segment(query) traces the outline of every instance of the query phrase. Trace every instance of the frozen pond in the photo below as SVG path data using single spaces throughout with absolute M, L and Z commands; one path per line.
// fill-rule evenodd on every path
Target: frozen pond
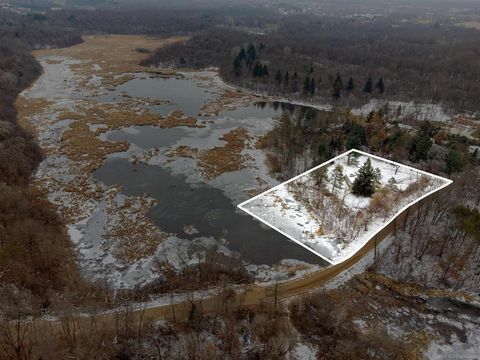
M 300 260 L 313 263 L 324 263 L 315 256 L 276 232 L 264 226 L 259 222 L 239 212 L 231 200 L 219 189 L 206 184 L 190 184 L 184 175 L 174 175 L 169 171 L 157 166 L 134 164 L 125 159 L 113 159 L 93 175 L 108 185 L 121 183 L 124 194 L 131 196 L 138 196 L 144 193 L 148 193 L 159 202 L 151 210 L 149 214 L 157 226 L 166 232 L 174 234 L 179 237 L 192 239 L 197 236 L 212 236 L 218 239 L 226 239 L 228 248 L 241 254 L 243 259 L 250 263 L 259 264 L 274 264 L 285 258 Z M 193 235 L 186 235 L 183 231 L 184 225 L 193 225 L 200 233 Z
M 199 85 L 190 79 L 181 76 L 171 77 L 145 76 L 141 76 L 116 87 L 114 91 L 109 92 L 99 98 L 100 101 L 109 102 L 114 102 L 119 99 L 124 95 L 135 97 L 147 98 L 151 100 L 162 100 L 169 99 L 169 104 L 153 105 L 148 107 L 153 111 L 166 115 L 175 110 L 182 110 L 186 116 L 196 116 L 203 105 L 209 100 L 214 99 L 215 92 Z

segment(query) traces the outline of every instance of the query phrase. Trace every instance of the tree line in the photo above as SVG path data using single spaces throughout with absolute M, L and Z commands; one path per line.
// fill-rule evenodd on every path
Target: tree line
M 0 27 L 0 289 L 1 295 L 0 308 L 5 305 L 4 301 L 12 301 L 23 298 L 26 304 L 24 310 L 33 307 L 37 308 L 47 307 L 51 299 L 67 289 L 74 289 L 82 282 L 76 266 L 72 244 L 66 233 L 64 226 L 52 205 L 43 197 L 29 187 L 30 177 L 37 167 L 43 156 L 32 134 L 18 125 L 14 103 L 16 96 L 40 75 L 42 68 L 30 52 L 33 48 L 45 46 L 64 46 L 81 42 L 80 34 L 62 29 L 47 27 Z
M 479 103 L 477 94 L 480 89 L 475 79 L 480 76 L 480 66 L 473 59 L 479 56 L 480 35 L 477 31 L 446 24 L 441 26 L 410 23 L 393 23 L 381 20 L 365 23 L 357 23 L 335 18 L 311 18 L 307 15 L 299 16 L 282 17 L 277 30 L 261 35 L 257 35 L 224 27 L 213 27 L 195 33 L 188 42 L 159 49 L 144 63 L 148 65 L 164 64 L 197 68 L 217 66 L 225 80 L 241 86 L 256 90 L 295 98 L 310 97 L 329 99 L 333 98 L 347 104 L 363 103 L 373 96 L 394 100 L 440 103 L 456 110 L 477 111 Z M 255 50 L 255 61 L 268 68 L 269 76 L 253 76 L 252 66 L 256 65 L 245 51 L 253 46 Z

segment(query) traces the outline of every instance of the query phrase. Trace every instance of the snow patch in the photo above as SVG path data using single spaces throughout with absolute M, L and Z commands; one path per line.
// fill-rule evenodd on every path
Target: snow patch
M 242 203 L 238 207 L 269 226 L 331 263 L 336 264 L 346 260 L 355 254 L 376 234 L 391 222 L 403 211 L 418 201 L 450 184 L 450 180 L 356 150 L 351 150 Z M 394 178 L 394 200 L 387 199 L 388 210 L 383 213 L 371 209 L 372 198 L 353 195 L 350 188 L 356 176 L 359 166 L 365 163 L 368 158 L 371 162 L 372 166 L 380 171 L 379 187 L 386 187 Z M 329 196 L 323 196 L 321 203 L 316 200 L 319 192 L 317 183 L 318 175 L 323 171 L 327 173 L 325 188 Z M 342 189 L 335 189 L 333 185 L 333 168 L 338 165 L 343 168 Z M 357 154 L 357 161 L 351 161 L 350 156 L 353 151 Z M 321 207 L 327 209 L 319 213 Z M 413 186 L 419 187 L 413 190 Z

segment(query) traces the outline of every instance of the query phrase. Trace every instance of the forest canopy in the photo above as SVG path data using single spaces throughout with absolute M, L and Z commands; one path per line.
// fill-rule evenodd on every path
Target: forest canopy
M 338 18 L 298 16 L 286 16 L 274 30 L 256 34 L 225 26 L 213 27 L 194 34 L 190 41 L 160 49 L 144 63 L 150 65 L 164 63 L 181 67 L 201 68 L 208 66 L 217 66 L 225 79 L 241 86 L 281 94 L 300 94 L 339 100 L 349 103 L 362 102 L 377 97 L 406 101 L 431 101 L 459 110 L 475 111 L 480 103 L 479 97 L 480 85 L 477 80 L 480 76 L 480 63 L 474 59 L 480 58 L 480 32 L 455 26 L 393 22 L 389 19 L 372 22 L 355 22 Z M 253 59 L 251 49 L 255 51 Z M 259 65 L 263 66 L 259 73 Z

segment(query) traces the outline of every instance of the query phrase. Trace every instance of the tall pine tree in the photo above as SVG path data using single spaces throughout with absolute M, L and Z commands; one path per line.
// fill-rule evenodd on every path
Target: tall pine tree
M 240 56 L 237 56 L 234 60 L 233 64 L 233 68 L 235 76 L 240 76 L 242 67 L 241 62 Z
M 275 79 L 277 83 L 277 84 L 279 87 L 282 83 L 282 74 L 280 70 L 278 70 L 276 74 Z
M 263 72 L 263 68 L 261 64 L 258 62 L 257 62 L 254 67 L 253 70 L 253 77 L 256 78 L 262 77 Z
M 264 64 L 262 68 L 262 77 L 269 76 L 269 72 L 268 68 L 266 64 Z
M 371 76 L 370 76 L 367 81 L 364 87 L 364 92 L 367 93 L 372 93 L 373 87 L 373 81 Z
M 385 90 L 385 87 L 384 82 L 382 78 L 380 78 L 377 83 L 376 86 L 377 89 L 379 90 L 380 94 L 383 94 Z
M 305 79 L 303 89 L 305 94 L 309 94 L 310 92 L 310 79 L 308 75 Z
M 348 81 L 346 89 L 348 92 L 352 92 L 354 89 L 354 82 L 352 77 L 350 77 Z
M 344 186 L 344 176 L 343 167 L 339 164 L 337 164 L 333 170 L 331 176 L 331 182 L 332 186 L 331 193 L 336 193 L 342 190 Z
M 255 47 L 251 44 L 249 44 L 246 55 L 246 62 L 249 67 L 253 64 L 257 57 L 256 56 L 256 51 Z
M 238 55 L 239 60 L 242 61 L 246 60 L 246 53 L 244 48 L 242 47 Z
M 343 89 L 343 83 L 341 78 L 339 74 L 337 74 L 337 76 L 334 82 L 333 87 L 333 95 L 332 93 L 333 98 L 338 99 L 341 97 L 341 92 Z
M 377 176 L 373 167 L 372 166 L 370 158 L 368 158 L 359 170 L 355 179 L 353 183 L 352 189 L 352 193 L 358 196 L 363 196 L 368 197 L 372 196 L 375 191 L 375 180 Z

